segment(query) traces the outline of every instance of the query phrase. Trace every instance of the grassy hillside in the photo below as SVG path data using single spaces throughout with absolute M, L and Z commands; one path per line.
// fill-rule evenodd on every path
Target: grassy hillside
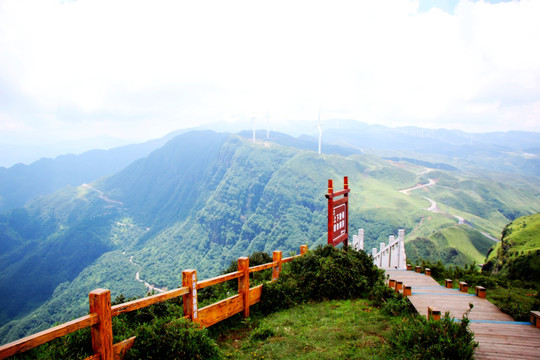
M 116 174 L 85 186 L 71 187 L 33 201 L 24 208 L 0 215 L 0 248 L 5 250 L 0 258 L 0 325 L 0 336 L 5 341 L 15 339 L 35 329 L 87 312 L 87 293 L 91 287 L 111 287 L 114 293 L 144 295 L 145 289 L 135 279 L 135 275 L 159 287 L 173 288 L 181 285 L 181 270 L 188 268 L 197 269 L 200 279 L 215 276 L 231 262 L 254 251 L 297 251 L 302 243 L 312 247 L 326 242 L 326 203 L 327 179 L 334 178 L 336 190 L 341 187 L 343 175 L 348 175 L 351 189 L 350 202 L 350 233 L 364 227 L 366 232 L 365 247 L 368 252 L 402 228 L 407 231 L 406 246 L 409 257 L 421 256 L 456 264 L 479 262 L 492 242 L 482 232 L 497 236 L 513 214 L 540 212 L 540 183 L 516 176 L 514 180 L 503 183 L 474 174 L 451 171 L 433 171 L 417 164 L 384 160 L 373 155 L 355 154 L 348 156 L 329 154 L 319 155 L 312 151 L 283 146 L 271 141 L 254 143 L 239 136 L 209 132 L 193 132 L 180 136 Z M 398 191 L 431 181 L 432 185 L 405 193 Z M 440 212 L 428 211 L 431 202 L 427 198 L 437 201 Z M 464 218 L 465 222 L 459 225 L 456 215 Z M 21 319 L 8 324 L 14 318 Z
M 536 214 L 519 218 L 508 224 L 504 229 L 502 233 L 503 236 L 501 242 L 495 245 L 487 257 L 484 269 L 512 279 L 519 279 L 540 282 L 540 212 Z
M 436 203 L 438 209 L 422 217 L 418 226 L 411 231 L 407 237 L 406 247 L 408 258 L 415 262 L 421 258 L 433 261 L 441 260 L 447 264 L 463 265 L 472 262 L 483 263 L 488 250 L 494 244 L 493 240 L 499 238 L 503 227 L 511 220 L 519 216 L 536 212 L 538 208 L 538 184 L 535 179 L 514 177 L 512 180 L 504 175 L 487 174 L 484 178 L 470 173 L 462 173 L 438 171 L 431 171 L 424 174 L 423 183 L 427 183 L 425 177 L 437 182 L 433 185 L 410 191 L 410 196 L 421 197 L 426 201 L 425 206 L 430 206 L 429 199 Z
M 488 251 L 493 244 L 493 241 L 489 239 L 478 231 L 467 226 L 460 226 L 453 224 L 429 235 L 417 237 L 406 243 L 406 251 L 409 261 L 415 262 L 420 259 L 439 260 L 446 264 L 463 265 L 473 263 L 482 263 Z

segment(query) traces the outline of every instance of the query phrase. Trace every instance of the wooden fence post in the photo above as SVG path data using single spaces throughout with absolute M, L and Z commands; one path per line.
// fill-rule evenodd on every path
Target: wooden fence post
M 428 307 L 427 319 L 429 320 L 433 319 L 434 320 L 440 320 L 441 316 L 440 308 L 429 306 Z
M 278 262 L 278 265 L 273 268 L 272 279 L 272 281 L 277 280 L 281 271 L 282 263 L 281 265 L 282 253 L 281 251 L 274 251 L 273 254 L 273 262 Z
M 197 321 L 198 302 L 197 297 L 197 274 L 196 270 L 191 269 L 187 269 L 182 272 L 182 286 L 189 287 L 189 293 L 183 296 L 184 315 L 187 316 L 191 320 L 195 322 Z
M 407 285 L 403 284 L 403 296 L 411 296 L 412 292 L 411 286 L 409 285 Z
M 308 246 L 306 245 L 301 245 L 300 248 L 300 253 L 301 255 L 305 254 L 308 250 Z
M 245 318 L 249 317 L 249 257 L 240 257 L 238 260 L 238 271 L 242 271 L 243 275 L 238 278 L 238 290 L 243 302 L 243 317 Z
M 91 336 L 94 355 L 100 355 L 101 360 L 113 360 L 113 339 L 112 326 L 110 290 L 104 289 L 96 289 L 89 293 L 89 301 L 90 313 L 95 313 L 99 315 L 99 322 L 91 327 Z

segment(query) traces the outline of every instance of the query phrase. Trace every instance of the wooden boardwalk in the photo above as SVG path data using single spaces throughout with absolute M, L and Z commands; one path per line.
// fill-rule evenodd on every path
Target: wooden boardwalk
M 527 322 L 516 322 L 508 315 L 503 313 L 494 305 L 487 300 L 474 295 L 461 292 L 457 289 L 449 289 L 442 286 L 429 276 L 411 271 L 402 270 L 386 269 L 389 278 L 411 286 L 412 294 L 409 299 L 420 315 L 427 316 L 428 306 L 435 306 L 441 311 L 441 315 L 448 311 L 453 318 L 461 318 L 469 308 L 469 304 L 474 304 L 473 308 L 469 314 L 470 328 L 479 344 L 475 354 L 475 359 L 540 359 L 540 329 Z

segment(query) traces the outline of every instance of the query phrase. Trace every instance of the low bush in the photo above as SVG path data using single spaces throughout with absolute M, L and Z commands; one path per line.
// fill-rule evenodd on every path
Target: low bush
M 447 313 L 439 320 L 427 320 L 423 317 L 418 316 L 414 317 L 410 317 L 403 323 L 392 330 L 387 339 L 389 347 L 388 350 L 388 357 L 398 359 L 473 359 L 475 348 L 479 345 L 474 340 L 474 336 L 468 329 L 469 319 L 464 316 L 459 323 L 455 321 Z
M 493 277 L 482 273 L 467 273 L 463 275 L 459 278 L 460 281 L 464 281 L 468 284 L 471 289 L 478 285 L 483 287 L 487 289 L 495 289 L 500 285 L 504 283 Z
M 183 318 L 183 308 L 181 299 L 173 299 L 132 312 L 126 313 L 113 318 L 114 343 L 136 336 L 133 347 L 127 352 L 126 359 L 220 359 L 224 357 L 215 342 L 208 334 L 207 330 Z M 20 355 L 16 355 L 13 359 L 81 359 L 92 355 L 92 347 L 89 327 L 81 330 L 54 340 Z M 116 300 L 123 300 L 122 296 Z
M 148 323 L 141 324 L 135 331 L 136 340 L 134 346 L 127 354 L 126 359 L 221 359 L 222 355 L 217 345 L 213 339 L 209 337 L 206 329 L 202 329 L 196 324 L 183 318 L 167 318 L 156 318 Z
M 199 306 L 202 307 L 234 295 L 238 292 L 238 281 L 235 279 L 202 289 L 198 293 Z M 255 252 L 249 256 L 249 266 L 251 267 L 268 263 L 273 261 L 272 256 L 265 252 Z M 256 272 L 250 274 L 250 286 L 252 287 L 263 283 L 271 279 L 272 269 L 267 269 L 267 270 Z M 221 274 L 226 274 L 238 271 L 238 265 L 237 261 L 232 261 L 227 269 L 225 269 Z
M 86 328 L 56 339 L 21 354 L 15 355 L 9 359 L 17 360 L 18 359 L 35 359 L 39 360 L 58 359 L 82 359 L 92 355 L 92 345 L 90 339 L 90 328 Z
M 384 314 L 392 316 L 400 316 L 412 314 L 416 313 L 414 307 L 411 302 L 400 294 L 393 294 L 392 296 L 386 299 L 381 307 L 381 310 Z
M 526 289 L 512 288 L 508 289 L 500 288 L 488 293 L 489 300 L 495 304 L 502 311 L 512 316 L 516 321 L 529 321 L 530 313 L 531 310 L 540 310 L 540 291 L 533 289 Z
M 368 298 L 374 289 L 384 286 L 383 272 L 374 265 L 372 259 L 363 251 L 358 252 L 347 247 L 339 249 L 329 245 L 318 247 L 292 262 L 288 271 L 282 273 L 277 281 L 265 285 L 258 308 L 264 313 L 269 313 L 281 309 L 288 308 L 299 303 L 312 300 L 317 301 L 324 299 L 337 299 Z

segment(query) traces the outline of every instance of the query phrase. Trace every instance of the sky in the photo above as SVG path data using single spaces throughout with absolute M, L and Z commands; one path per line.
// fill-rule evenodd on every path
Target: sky
M 397 0 L 347 1 L 255 1 L 186 1 L 88 0 L 66 1 L 40 0 L 0 0 L 0 144 L 32 145 L 105 136 L 131 141 L 141 141 L 162 136 L 174 130 L 214 123 L 225 124 L 253 118 L 257 128 L 266 128 L 270 122 L 275 130 L 294 121 L 315 122 L 319 114 L 327 127 L 333 119 L 353 119 L 372 124 L 458 129 L 470 132 L 508 131 L 513 129 L 540 132 L 540 0 L 508 1 Z

